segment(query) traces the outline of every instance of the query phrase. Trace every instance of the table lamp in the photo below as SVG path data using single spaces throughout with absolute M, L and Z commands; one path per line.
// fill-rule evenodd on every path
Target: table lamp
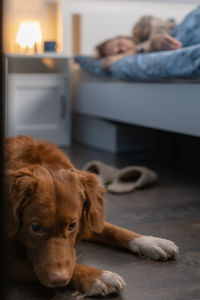
M 35 21 L 22 21 L 20 24 L 19 29 L 17 35 L 16 42 L 20 47 L 23 53 L 37 53 L 38 49 L 38 44 L 40 44 L 42 40 L 41 28 L 39 22 Z

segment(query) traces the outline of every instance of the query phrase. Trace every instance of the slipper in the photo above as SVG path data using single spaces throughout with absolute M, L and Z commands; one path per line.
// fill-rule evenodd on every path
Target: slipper
M 100 181 L 103 185 L 106 185 L 112 182 L 116 176 L 116 175 L 119 171 L 118 169 L 112 166 L 108 165 L 96 160 L 95 160 L 87 163 L 82 169 L 86 171 L 92 172 L 92 173 L 96 174 Z
M 107 186 L 107 190 L 112 193 L 119 193 L 119 194 L 132 192 L 136 189 L 142 188 L 155 184 L 157 181 L 157 176 L 155 172 L 145 167 L 137 166 L 130 166 L 122 169 L 117 173 L 112 183 Z

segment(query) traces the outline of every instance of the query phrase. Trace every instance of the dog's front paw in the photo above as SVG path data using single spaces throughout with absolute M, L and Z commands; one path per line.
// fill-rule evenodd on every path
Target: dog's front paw
M 132 240 L 130 244 L 130 250 L 134 252 L 136 254 L 142 255 L 146 257 L 150 258 L 154 260 L 166 260 L 172 258 L 174 258 L 178 253 L 178 248 L 172 241 L 160 238 L 149 236 L 142 236 Z
M 87 293 L 86 296 L 106 296 L 110 294 L 116 294 L 120 292 L 125 286 L 125 282 L 124 281 L 118 274 L 107 271 L 103 271 L 102 275 L 93 283 L 90 289 Z

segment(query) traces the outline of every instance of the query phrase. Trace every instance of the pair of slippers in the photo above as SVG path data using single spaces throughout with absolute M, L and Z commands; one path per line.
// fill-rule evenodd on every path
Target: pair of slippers
M 151 185 L 155 184 L 157 181 L 157 176 L 155 172 L 145 167 L 139 166 L 129 166 L 124 168 L 120 170 L 112 166 L 103 163 L 99 161 L 94 160 L 86 164 L 83 168 L 83 170 L 91 172 L 97 175 L 100 181 L 106 188 L 108 192 L 121 194 L 124 193 L 128 193 L 140 188 L 144 188 Z

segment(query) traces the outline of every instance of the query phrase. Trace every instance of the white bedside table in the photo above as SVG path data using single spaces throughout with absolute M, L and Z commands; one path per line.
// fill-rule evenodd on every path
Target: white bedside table
M 70 60 L 65 56 L 54 53 L 49 53 L 45 54 L 27 55 L 9 54 L 5 54 L 6 90 L 6 103 L 5 107 L 6 115 L 6 136 L 26 135 L 37 139 L 39 138 L 47 140 L 59 145 L 65 146 L 70 144 L 71 140 L 71 121 L 70 88 Z

